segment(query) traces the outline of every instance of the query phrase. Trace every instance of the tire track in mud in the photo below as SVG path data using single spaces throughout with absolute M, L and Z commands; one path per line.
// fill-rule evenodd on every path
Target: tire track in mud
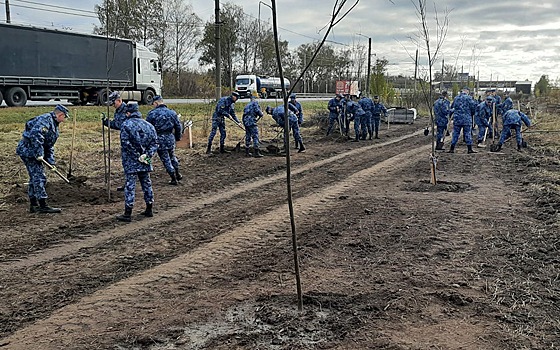
M 141 230 L 160 225 L 177 220 L 177 217 L 186 215 L 190 212 L 209 206 L 216 203 L 234 198 L 246 192 L 255 190 L 284 179 L 285 173 L 270 175 L 264 178 L 257 177 L 256 181 L 240 183 L 234 185 L 208 197 L 200 197 L 156 216 L 148 220 L 136 221 L 129 224 L 121 225 L 78 241 L 72 241 L 49 248 L 27 256 L 23 259 L 9 261 L 0 265 L 0 273 L 8 273 L 19 269 L 23 269 L 56 260 L 75 253 L 82 249 L 94 247 L 107 241 L 130 235 Z M 297 176 L 337 161 L 358 155 L 369 150 L 389 146 L 419 135 L 423 132 L 423 129 L 410 134 L 404 135 L 382 143 L 369 145 L 355 149 L 321 160 L 308 163 L 292 170 L 292 176 Z
M 124 334 L 131 330 L 140 330 L 160 316 L 180 312 L 177 305 L 188 305 L 188 286 L 196 285 L 209 276 L 223 274 L 223 268 L 233 261 L 236 256 L 251 251 L 267 249 L 272 245 L 290 240 L 289 218 L 287 216 L 287 204 L 280 204 L 269 211 L 254 217 L 245 223 L 216 236 L 209 242 L 203 244 L 194 249 L 167 262 L 111 285 L 53 312 L 51 316 L 19 330 L 11 336 L 3 339 L 2 343 L 10 345 L 10 349 L 25 349 L 42 344 L 50 349 L 79 344 L 92 344 L 106 342 L 114 341 L 115 334 Z M 329 211 L 339 205 L 338 198 L 349 191 L 368 184 L 372 181 L 372 176 L 387 170 L 403 167 L 416 160 L 419 155 L 429 150 L 430 145 L 425 145 L 397 155 L 349 175 L 345 179 L 315 192 L 294 200 L 294 208 L 299 220 Z M 300 172 L 313 168 L 313 163 L 302 167 L 295 171 Z M 273 180 L 265 179 L 256 182 L 266 182 Z M 327 164 L 329 159 L 317 163 Z M 364 148 L 349 152 L 360 152 Z M 233 189 L 229 194 L 237 192 Z

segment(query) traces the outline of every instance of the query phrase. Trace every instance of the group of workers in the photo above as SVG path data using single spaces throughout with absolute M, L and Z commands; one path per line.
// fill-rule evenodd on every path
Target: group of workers
M 387 116 L 387 109 L 380 101 L 379 95 L 374 96 L 373 100 L 365 96 L 358 98 L 354 96 L 338 94 L 328 102 L 329 120 L 327 131 L 327 136 L 332 132 L 335 122 L 338 124 L 342 134 L 349 137 L 349 125 L 352 120 L 354 123 L 354 128 L 355 136 L 352 142 L 359 142 L 359 140 L 366 140 L 369 134 L 369 140 L 372 140 L 372 138 L 379 139 L 379 130 L 381 115 Z
M 149 217 L 153 217 L 153 209 L 154 197 L 150 175 L 153 170 L 152 163 L 152 157 L 157 153 L 171 178 L 170 184 L 177 185 L 182 176 L 179 171 L 179 165 L 174 153 L 176 141 L 180 140 L 182 133 L 182 128 L 177 113 L 166 106 L 161 96 L 155 96 L 153 100 L 153 107 L 144 121 L 136 103 L 125 104 L 118 92 L 113 92 L 108 97 L 108 102 L 115 108 L 114 117 L 111 121 L 103 116 L 102 121 L 103 126 L 120 131 L 121 158 L 125 179 L 125 185 L 116 189 L 124 192 L 125 202 L 124 214 L 117 216 L 118 221 L 130 222 L 135 199 L 136 183 L 139 179 L 147 208 L 140 214 Z M 65 106 L 58 104 L 52 112 L 40 115 L 27 122 L 22 137 L 17 146 L 16 151 L 25 165 L 29 176 L 28 194 L 31 213 L 60 213 L 61 209 L 47 206 L 46 178 L 44 170 L 44 166 L 55 169 L 54 147 L 59 135 L 59 126 L 68 116 L 69 111 Z
M 144 121 L 136 103 L 125 103 L 118 92 L 113 92 L 108 97 L 109 104 L 115 108 L 113 120 L 103 117 L 102 122 L 105 127 L 120 131 L 121 155 L 126 184 L 116 189 L 124 192 L 125 202 L 124 214 L 117 216 L 118 221 L 130 222 L 135 200 L 136 181 L 140 181 L 146 207 L 141 214 L 149 217 L 153 216 L 154 197 L 150 175 L 153 170 L 152 158 L 157 153 L 171 179 L 170 185 L 178 185 L 182 178 L 175 152 L 176 142 L 181 139 L 183 129 L 177 113 L 166 106 L 161 96 L 154 96 L 153 107 Z M 447 92 L 443 91 L 433 107 L 437 129 L 437 149 L 442 151 L 450 117 L 453 119 L 453 134 L 449 150 L 452 154 L 462 132 L 469 153 L 474 153 L 472 135 L 473 123 L 478 126 L 477 146 L 483 147 L 485 138 L 493 138 L 496 115 L 502 115 L 503 126 L 498 144 L 492 151 L 499 151 L 515 129 L 518 151 L 522 147 L 521 124 L 531 125 L 529 118 L 522 112 L 513 108 L 513 102 L 506 90 L 504 103 L 494 90 L 488 91 L 485 99 L 477 103 L 466 86 L 451 104 Z M 60 213 L 62 209 L 50 207 L 47 203 L 46 180 L 44 165 L 55 169 L 54 147 L 59 135 L 59 126 L 68 116 L 68 109 L 59 103 L 52 112 L 40 115 L 28 121 L 16 151 L 26 166 L 29 176 L 28 193 L 31 213 Z M 351 141 L 378 139 L 381 114 L 387 115 L 387 110 L 376 95 L 373 100 L 363 96 L 359 99 L 338 94 L 328 102 L 329 120 L 327 135 L 331 133 L 336 121 L 342 133 L 348 137 L 350 121 L 354 121 L 355 138 Z M 220 132 L 219 153 L 229 153 L 225 149 L 226 130 L 225 119 L 230 119 L 245 130 L 245 151 L 247 156 L 251 156 L 250 149 L 252 140 L 253 156 L 259 158 L 263 156 L 259 149 L 258 120 L 264 116 L 257 99 L 253 98 L 244 108 L 242 122 L 236 116 L 234 106 L 240 95 L 235 91 L 229 96 L 221 98 L 218 102 L 212 117 L 212 129 L 208 139 L 206 153 L 210 155 L 213 140 L 217 132 Z M 292 132 L 298 152 L 306 152 L 299 129 L 304 120 L 302 106 L 296 99 L 296 94 L 291 94 L 287 114 L 283 105 L 275 107 L 268 106 L 264 109 L 281 128 L 285 127 L 285 118 L 288 118 L 288 127 Z
M 449 101 L 447 91 L 442 91 L 440 97 L 435 102 L 433 107 L 435 122 L 437 129 L 437 135 L 436 150 L 444 150 L 444 142 L 448 129 L 448 123 L 452 117 L 453 123 L 453 130 L 449 153 L 454 153 L 457 144 L 462 131 L 464 141 L 467 146 L 467 153 L 476 153 L 473 148 L 473 136 L 472 131 L 474 126 L 478 127 L 477 140 L 477 147 L 485 147 L 486 138 L 494 138 L 496 130 L 498 117 L 502 116 L 502 130 L 497 146 L 490 151 L 500 151 L 504 143 L 512 134 L 512 130 L 516 131 L 517 150 L 521 152 L 522 144 L 521 126 L 523 122 L 528 128 L 531 124 L 527 114 L 513 108 L 513 102 L 508 91 L 503 92 L 505 97 L 503 103 L 495 89 L 487 89 L 485 98 L 476 100 L 468 87 L 464 87 L 459 95 L 454 98 L 453 102 Z
M 226 131 L 226 124 L 225 119 L 229 119 L 241 128 L 245 130 L 245 151 L 247 156 L 250 156 L 251 139 L 253 144 L 253 156 L 259 158 L 263 156 L 259 149 L 259 133 L 257 125 L 258 121 L 263 117 L 263 113 L 259 103 L 255 96 L 251 96 L 251 100 L 245 107 L 243 111 L 242 124 L 238 119 L 235 112 L 234 105 L 239 98 L 239 94 L 235 91 L 229 96 L 219 99 L 212 117 L 212 128 L 208 140 L 206 154 L 211 154 L 213 140 L 218 130 L 220 132 L 219 147 L 219 153 L 230 153 L 225 149 Z M 264 111 L 270 115 L 277 125 L 283 128 L 285 125 L 286 113 L 289 119 L 289 130 L 292 131 L 295 142 L 295 146 L 299 153 L 305 152 L 305 148 L 301 134 L 299 129 L 304 120 L 303 108 L 296 98 L 296 94 L 291 94 L 289 99 L 288 106 L 289 112 L 285 113 L 284 106 L 282 105 L 275 107 L 267 106 Z
M 183 129 L 177 113 L 166 106 L 161 96 L 154 96 L 153 107 L 144 121 L 136 103 L 125 103 L 118 92 L 113 92 L 108 97 L 108 103 L 115 108 L 113 119 L 102 118 L 102 126 L 120 131 L 121 158 L 125 179 L 124 185 L 117 187 L 117 191 L 124 191 L 124 214 L 117 216 L 117 221 L 130 222 L 135 201 L 136 182 L 139 180 L 144 196 L 146 207 L 140 214 L 152 218 L 154 197 L 150 173 L 153 169 L 152 158 L 157 153 L 171 179 L 169 184 L 177 186 L 183 177 L 179 170 L 179 164 L 175 154 L 176 142 L 181 139 Z M 59 103 L 52 112 L 40 115 L 28 121 L 16 151 L 24 163 L 28 172 L 29 178 L 28 194 L 31 213 L 60 213 L 61 209 L 47 206 L 46 178 L 43 166 L 55 169 L 54 147 L 59 135 L 59 126 L 68 116 L 69 110 Z M 239 98 L 238 93 L 234 92 L 229 96 L 221 98 L 217 104 L 212 119 L 212 129 L 208 141 L 207 153 L 211 153 L 212 142 L 218 130 L 220 131 L 220 153 L 227 153 L 224 146 L 226 135 L 225 118 L 229 118 L 243 128 L 235 113 L 234 104 Z M 244 109 L 242 118 L 246 136 L 246 154 L 250 155 L 250 142 L 253 141 L 254 157 L 263 157 L 260 152 L 257 122 L 264 115 L 257 100 L 253 99 Z M 296 94 L 291 94 L 288 115 L 290 128 L 293 133 L 297 148 L 300 153 L 305 151 L 299 128 L 303 122 L 303 111 L 301 105 L 296 99 Z M 275 108 L 267 106 L 265 110 L 280 127 L 284 127 L 285 112 L 283 105 Z

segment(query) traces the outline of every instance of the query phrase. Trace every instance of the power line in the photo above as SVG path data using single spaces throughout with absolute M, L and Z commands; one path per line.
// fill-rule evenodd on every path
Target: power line
M 54 5 L 50 4 L 40 3 L 32 1 L 24 0 L 17 0 L 15 1 L 26 3 L 43 6 L 45 6 L 62 9 L 66 10 L 77 11 L 86 12 L 97 15 L 97 13 L 93 11 L 82 9 L 78 9 L 62 6 Z
M 78 16 L 92 18 L 99 18 L 96 16 L 84 14 L 72 13 L 54 10 L 39 8 L 31 6 L 22 5 L 14 4 L 10 4 L 11 7 L 15 6 L 16 7 L 24 8 L 29 9 L 43 11 L 57 13 L 61 14 Z M 0 4 L 5 4 L 5 2 L 1 2 Z M 73 10 L 76 11 L 80 11 L 78 10 Z
M 321 39 L 304 34 L 298 33 L 289 29 L 278 26 L 278 28 L 287 32 L 307 38 L 317 41 L 320 41 Z M 349 45 L 342 43 L 330 40 L 326 40 L 326 42 L 328 42 L 336 44 L 345 46 L 349 46 Z M 243 11 L 244 15 L 260 21 L 261 20 L 255 17 L 255 16 L 250 14 Z

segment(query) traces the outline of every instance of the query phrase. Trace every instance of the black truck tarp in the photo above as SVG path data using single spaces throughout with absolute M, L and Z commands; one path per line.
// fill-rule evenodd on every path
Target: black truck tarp
M 79 80 L 107 80 L 107 56 L 109 63 L 109 77 L 111 81 L 130 86 L 134 84 L 134 47 L 131 41 L 110 38 L 108 42 L 104 37 L 79 34 L 47 29 L 5 24 L 0 23 L 0 78 L 12 77 L 25 78 L 48 78 L 77 80 L 71 84 L 82 85 Z

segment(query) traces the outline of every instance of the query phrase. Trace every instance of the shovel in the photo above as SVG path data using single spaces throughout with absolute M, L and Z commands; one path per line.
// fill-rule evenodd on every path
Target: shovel
M 42 159 L 42 161 L 44 164 L 46 166 L 51 170 L 55 172 L 59 177 L 67 183 L 70 184 L 70 182 L 67 177 L 66 177 L 55 167 L 49 163 L 44 159 Z

